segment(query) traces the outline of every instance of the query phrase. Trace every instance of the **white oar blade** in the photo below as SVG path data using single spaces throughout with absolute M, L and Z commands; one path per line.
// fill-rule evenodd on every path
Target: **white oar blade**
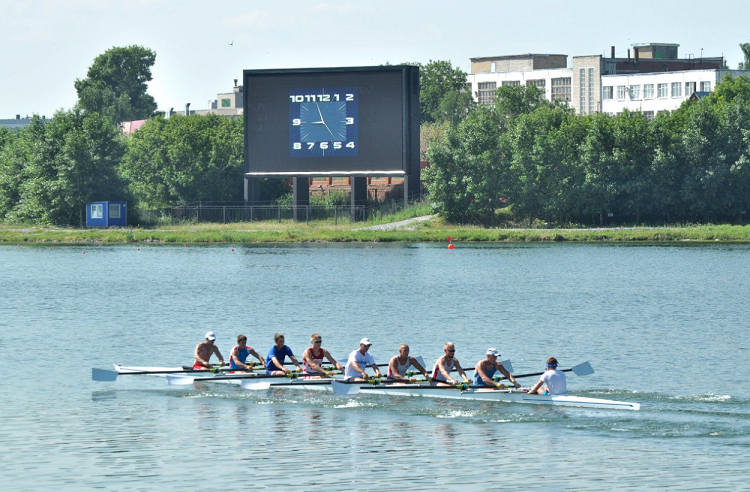
M 173 385 L 189 385 L 194 382 L 195 378 L 187 376 L 181 375 L 176 375 L 168 374 L 166 377 L 168 384 Z
M 360 388 L 358 384 L 348 384 L 344 382 L 336 381 L 332 381 L 331 384 L 334 393 L 340 395 L 353 395 L 358 393 Z
M 259 381 L 245 380 L 241 380 L 241 385 L 243 389 L 252 390 L 268 390 L 271 385 L 271 381 Z
M 512 364 L 510 360 L 505 360 L 500 362 L 505 368 L 509 373 L 514 373 Z
M 114 381 L 117 379 L 118 373 L 115 371 L 108 370 L 95 368 L 92 368 L 92 381 L 103 381 L 107 382 L 110 381 Z
M 420 356 L 416 356 L 415 359 L 421 366 L 427 370 L 428 370 L 422 357 Z
M 578 376 L 584 376 L 592 374 L 595 372 L 593 368 L 588 361 L 585 362 L 571 368 L 572 371 Z

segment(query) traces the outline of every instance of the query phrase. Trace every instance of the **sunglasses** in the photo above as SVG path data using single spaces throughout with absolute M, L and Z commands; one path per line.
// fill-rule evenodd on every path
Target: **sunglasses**
M 322 341 L 322 339 L 316 339 L 312 342 L 317 343 L 321 343 Z

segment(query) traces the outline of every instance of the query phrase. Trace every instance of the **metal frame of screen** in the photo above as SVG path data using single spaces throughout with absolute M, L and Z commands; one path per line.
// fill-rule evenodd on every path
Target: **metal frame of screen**
M 351 176 L 406 176 L 419 174 L 419 67 L 402 65 L 396 66 L 291 69 L 244 70 L 245 173 L 247 178 L 274 177 Z

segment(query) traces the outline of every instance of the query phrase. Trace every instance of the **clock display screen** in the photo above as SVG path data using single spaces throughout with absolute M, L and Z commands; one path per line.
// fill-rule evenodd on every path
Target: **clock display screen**
M 358 140 L 359 120 L 358 110 L 359 100 L 359 91 L 357 87 L 308 87 L 304 88 L 290 88 L 289 93 L 289 147 L 290 157 L 355 157 L 359 155 L 359 144 Z

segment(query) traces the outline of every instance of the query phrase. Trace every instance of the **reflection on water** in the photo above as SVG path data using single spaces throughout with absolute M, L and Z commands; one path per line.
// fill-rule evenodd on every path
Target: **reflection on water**
M 427 245 L 366 248 L 357 246 L 339 247 L 226 248 L 102 247 L 80 255 L 80 248 L 0 248 L 0 284 L 5 287 L 0 307 L 0 327 L 13 334 L 13 351 L 4 336 L 3 373 L 15 376 L 5 380 L 0 405 L 0 475 L 14 490 L 193 490 L 209 476 L 210 488 L 238 487 L 320 490 L 389 490 L 408 486 L 415 490 L 493 490 L 522 481 L 524 490 L 588 490 L 672 487 L 743 489 L 746 452 L 750 445 L 750 395 L 737 377 L 737 362 L 745 357 L 748 345 L 741 336 L 748 320 L 750 250 L 747 246 L 661 247 L 546 245 L 458 247 L 453 252 Z M 640 402 L 640 413 L 514 404 L 364 396 L 348 399 L 329 393 L 284 389 L 245 391 L 235 385 L 199 383 L 185 387 L 168 386 L 164 378 L 122 377 L 113 383 L 92 383 L 90 366 L 109 367 L 113 363 L 152 365 L 190 364 L 195 345 L 209 328 L 226 356 L 240 331 L 262 355 L 271 345 L 274 332 L 282 331 L 298 356 L 306 348 L 312 331 L 324 334 L 328 350 L 343 359 L 364 335 L 375 341 L 371 351 L 378 362 L 386 362 L 406 340 L 415 354 L 433 362 L 448 339 L 458 343 L 462 366 L 472 367 L 489 346 L 497 346 L 519 372 L 533 372 L 551 354 L 569 366 L 589 359 L 597 372 L 589 377 L 569 377 L 569 391 L 579 395 Z M 43 377 L 17 377 L 19 367 L 39 359 L 52 365 Z

